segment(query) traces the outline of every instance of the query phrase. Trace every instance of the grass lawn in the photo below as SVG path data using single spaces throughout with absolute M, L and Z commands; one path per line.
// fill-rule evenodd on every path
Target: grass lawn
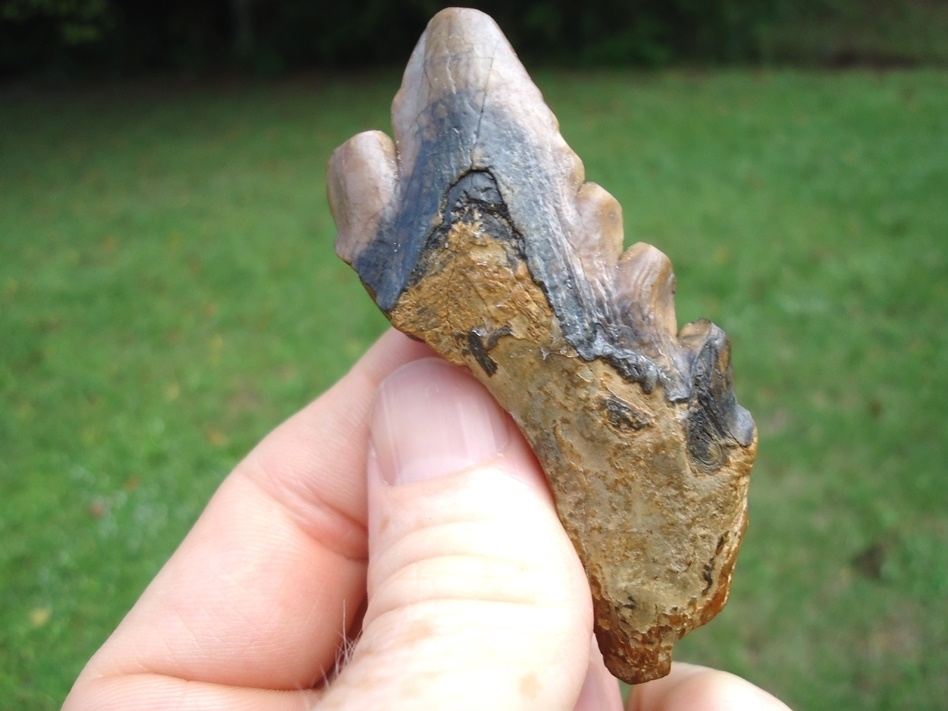
M 732 337 L 738 396 L 759 422 L 761 445 L 751 489 L 751 521 L 728 609 L 681 644 L 676 657 L 725 667 L 777 693 L 797 709 L 936 709 L 948 699 L 948 447 L 948 71 L 890 73 L 540 73 L 536 77 L 591 178 L 611 191 L 624 206 L 627 241 L 649 240 L 672 257 L 678 277 L 678 319 L 712 318 Z M 57 709 L 73 679 L 184 535 L 221 479 L 259 438 L 341 375 L 385 326 L 354 274 L 333 254 L 334 229 L 325 200 L 324 167 L 331 149 L 361 129 L 388 128 L 387 110 L 399 78 L 390 74 L 253 85 L 147 85 L 57 91 L 7 90 L 0 102 L 0 709 Z

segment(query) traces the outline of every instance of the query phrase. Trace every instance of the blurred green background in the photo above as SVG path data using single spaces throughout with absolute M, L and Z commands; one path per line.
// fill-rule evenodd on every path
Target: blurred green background
M 948 72 L 927 54 L 894 63 L 874 39 L 847 71 L 827 70 L 802 33 L 792 66 L 747 55 L 738 65 L 672 56 L 664 70 L 591 66 L 579 55 L 529 66 L 591 179 L 609 189 L 624 207 L 627 242 L 648 240 L 672 257 L 678 278 L 678 320 L 709 317 L 731 335 L 738 396 L 758 420 L 761 445 L 751 487 L 751 522 L 726 611 L 680 644 L 676 657 L 730 669 L 765 687 L 798 709 L 948 709 L 948 501 L 946 431 L 948 403 Z M 0 709 L 57 709 L 72 681 L 184 535 L 221 479 L 258 439 L 340 376 L 386 326 L 355 276 L 333 253 L 334 228 L 325 202 L 325 163 L 332 149 L 359 130 L 388 127 L 388 106 L 400 80 L 396 69 L 290 71 L 263 80 L 256 70 L 177 74 L 159 66 L 145 78 L 50 80 L 48 64 L 8 70 L 0 101 Z M 77 72 L 101 72 L 101 65 L 79 62 Z

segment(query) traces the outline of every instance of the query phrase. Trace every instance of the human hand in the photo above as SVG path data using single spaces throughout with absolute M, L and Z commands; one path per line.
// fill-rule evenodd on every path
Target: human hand
M 190 533 L 110 638 L 86 666 L 65 703 L 66 711 L 125 709 L 329 709 L 334 708 L 621 709 L 618 686 L 605 669 L 593 639 L 590 595 L 583 569 L 558 521 L 543 474 L 515 426 L 472 377 L 430 356 L 426 347 L 390 331 L 329 391 L 266 437 L 223 483 Z M 741 679 L 721 672 L 676 664 L 670 677 L 634 688 L 628 707 L 641 710 L 786 709 L 781 703 Z

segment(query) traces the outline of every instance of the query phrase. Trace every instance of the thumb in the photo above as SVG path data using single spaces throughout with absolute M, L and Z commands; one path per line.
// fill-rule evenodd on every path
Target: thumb
M 559 523 L 541 469 L 517 429 L 482 386 L 466 373 L 434 358 L 410 363 L 397 371 L 381 386 L 372 419 L 369 465 L 369 539 L 368 604 L 362 632 L 351 659 L 324 699 L 365 708 L 573 709 L 589 667 L 592 617 L 589 588 L 578 557 Z

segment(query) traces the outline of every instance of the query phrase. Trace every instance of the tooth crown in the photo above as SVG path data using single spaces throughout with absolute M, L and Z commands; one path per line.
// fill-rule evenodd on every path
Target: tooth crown
M 738 405 L 732 391 L 729 346 L 725 333 L 708 321 L 697 321 L 678 330 L 674 306 L 675 279 L 669 259 L 652 246 L 638 242 L 623 253 L 622 208 L 602 187 L 584 181 L 583 165 L 559 134 L 558 123 L 493 20 L 474 10 L 446 9 L 434 17 L 412 55 L 392 109 L 395 143 L 381 132 L 360 133 L 334 152 L 329 164 L 329 201 L 337 226 L 336 252 L 355 268 L 372 297 L 397 328 L 428 343 L 447 360 L 469 367 L 517 421 L 549 477 L 561 520 L 586 568 L 594 603 L 597 636 L 609 670 L 630 684 L 667 674 L 674 641 L 714 616 L 724 605 L 746 521 L 746 492 L 756 448 L 756 431 L 749 413 Z

